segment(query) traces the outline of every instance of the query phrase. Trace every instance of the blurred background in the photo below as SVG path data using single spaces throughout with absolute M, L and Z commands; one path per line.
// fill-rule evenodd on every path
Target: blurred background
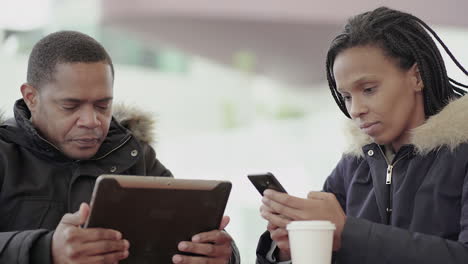
M 92 36 L 102 43 L 114 60 L 116 71 L 114 94 L 116 101 L 138 106 L 152 113 L 157 121 L 155 146 L 159 159 L 179 178 L 223 179 L 233 182 L 233 188 L 226 212 L 233 219 L 227 229 L 236 241 L 241 253 L 243 263 L 254 263 L 257 239 L 266 227 L 266 222 L 259 216 L 260 196 L 246 178 L 246 174 L 270 171 L 275 174 L 290 194 L 303 197 L 311 190 L 320 190 L 323 182 L 339 159 L 345 146 L 342 124 L 345 119 L 330 96 L 324 69 L 325 56 L 330 42 L 350 16 L 384 5 L 412 13 L 425 21 L 434 28 L 464 66 L 468 68 L 468 0 L 424 1 L 389 0 L 385 1 L 249 0 L 225 1 L 203 0 L 79 0 L 0 0 L 0 109 L 11 117 L 13 102 L 20 97 L 19 87 L 25 81 L 28 55 L 33 45 L 44 35 L 59 30 L 77 30 Z M 467 79 L 443 53 L 450 76 L 467 84 Z

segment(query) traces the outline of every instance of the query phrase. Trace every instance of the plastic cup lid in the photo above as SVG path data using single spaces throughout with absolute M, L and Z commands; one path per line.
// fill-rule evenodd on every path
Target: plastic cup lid
M 331 222 L 329 221 L 325 221 L 311 220 L 309 221 L 293 221 L 287 225 L 287 230 L 308 230 L 312 229 L 329 230 L 334 230 L 336 229 L 335 225 Z

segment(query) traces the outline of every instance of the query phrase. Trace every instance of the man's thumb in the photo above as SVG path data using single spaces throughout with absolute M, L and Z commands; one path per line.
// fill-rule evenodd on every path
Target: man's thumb
M 219 229 L 220 230 L 221 230 L 225 229 L 227 225 L 228 225 L 230 221 L 230 217 L 228 216 L 223 216 Z
M 75 213 L 78 213 L 79 217 L 80 224 L 78 225 L 84 225 L 89 215 L 90 211 L 89 205 L 86 203 L 82 203 L 80 206 L 79 210 Z
M 83 225 L 86 221 L 89 215 L 89 211 L 90 211 L 88 204 L 84 203 L 83 202 L 80 206 L 79 210 L 72 214 L 66 214 L 62 219 L 61 223 L 70 225 L 77 226 Z

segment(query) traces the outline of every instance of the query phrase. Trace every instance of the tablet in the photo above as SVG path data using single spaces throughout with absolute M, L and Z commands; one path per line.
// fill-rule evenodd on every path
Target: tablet
M 165 177 L 108 175 L 102 175 L 97 178 L 90 204 L 91 210 L 89 217 L 84 227 L 89 228 L 97 227 L 117 230 L 121 232 L 124 238 L 130 241 L 130 254 L 128 258 L 120 262 L 130 264 L 137 263 L 141 264 L 150 263 L 172 263 L 172 256 L 178 253 L 188 255 L 178 251 L 177 246 L 180 241 L 190 241 L 192 236 L 199 233 L 218 229 L 222 219 L 231 188 L 231 183 L 226 181 L 198 180 L 188 180 Z

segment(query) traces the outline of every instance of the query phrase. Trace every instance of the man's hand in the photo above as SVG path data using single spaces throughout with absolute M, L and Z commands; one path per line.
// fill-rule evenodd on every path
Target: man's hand
M 228 224 L 230 220 L 228 216 L 224 216 L 221 223 L 219 230 L 215 230 L 208 232 L 198 234 L 192 237 L 192 241 L 183 241 L 178 244 L 178 249 L 183 252 L 194 253 L 201 255 L 204 255 L 199 257 L 179 255 L 179 254 L 172 256 L 173 263 L 180 264 L 228 264 L 232 253 L 232 245 L 231 247 L 232 238 L 223 230 Z
M 128 257 L 129 241 L 122 239 L 122 233 L 114 230 L 97 228 L 81 229 L 80 225 L 84 224 L 89 214 L 89 206 L 83 202 L 78 211 L 73 214 L 65 214 L 54 233 L 52 241 L 52 256 L 54 264 L 85 263 L 91 263 L 95 264 L 102 263 L 115 263 Z
M 289 221 L 302 220 L 328 220 L 335 224 L 336 228 L 334 233 L 333 250 L 338 250 L 341 246 L 341 235 L 346 220 L 346 216 L 335 196 L 331 193 L 319 192 L 309 192 L 307 199 L 298 198 L 287 194 L 281 193 L 271 190 L 265 190 L 263 200 L 262 198 L 263 205 L 261 211 L 262 217 L 268 221 L 271 225 L 285 228 Z

